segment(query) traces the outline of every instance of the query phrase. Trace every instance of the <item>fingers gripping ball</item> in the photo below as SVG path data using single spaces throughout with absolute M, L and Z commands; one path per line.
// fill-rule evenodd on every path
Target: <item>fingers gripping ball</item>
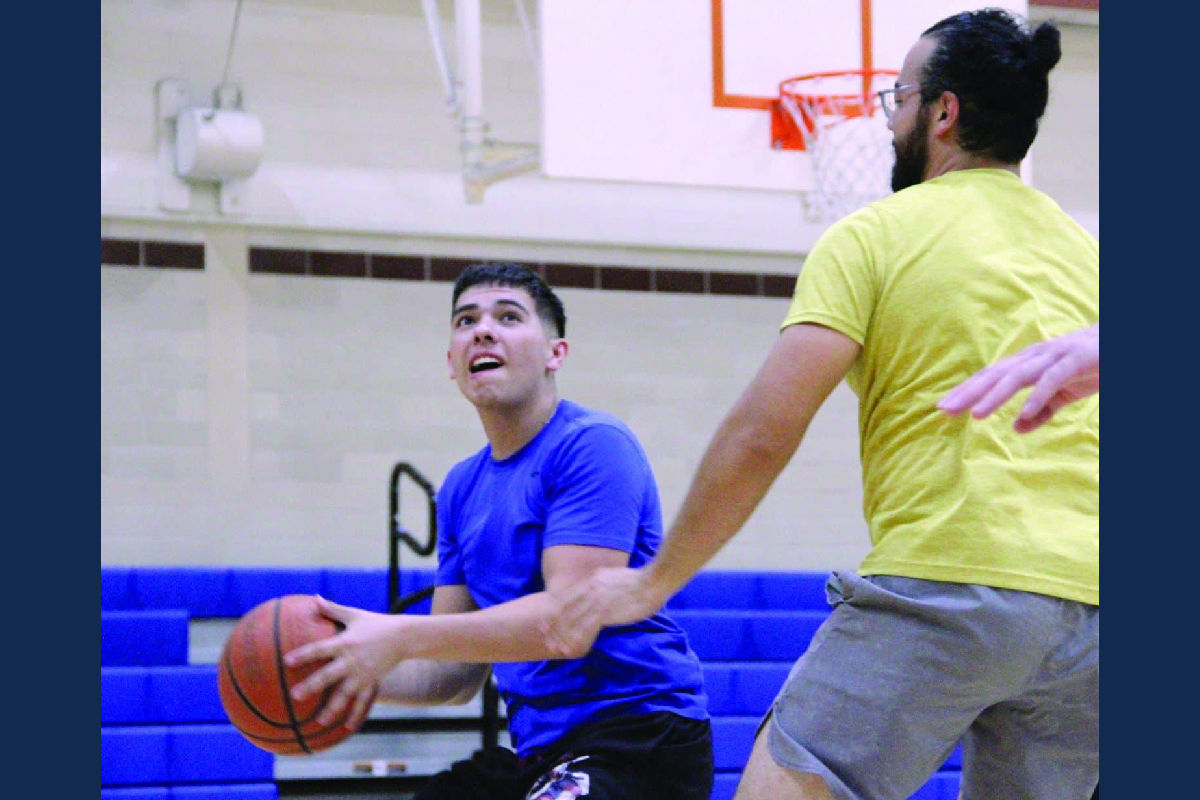
M 309 595 L 286 595 L 265 602 L 248 611 L 235 626 L 223 648 L 218 668 L 218 684 L 220 700 L 231 722 L 251 743 L 275 754 L 309 754 L 332 747 L 355 732 L 344 725 L 350 709 L 331 725 L 322 725 L 315 720 L 332 690 L 298 701 L 291 698 L 290 689 L 323 665 L 311 664 L 288 668 L 282 661 L 286 653 L 304 644 L 336 634 L 341 626 L 318 613 L 315 599 Z

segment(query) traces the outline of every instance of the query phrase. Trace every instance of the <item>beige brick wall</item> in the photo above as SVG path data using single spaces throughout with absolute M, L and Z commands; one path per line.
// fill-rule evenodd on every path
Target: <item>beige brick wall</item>
M 386 564 L 388 478 L 396 461 L 409 462 L 438 486 L 451 464 L 484 444 L 475 412 L 447 376 L 449 283 L 251 274 L 237 247 L 243 232 L 212 232 L 201 271 L 110 265 L 101 269 L 102 564 Z M 562 396 L 618 414 L 639 434 L 658 476 L 667 518 L 676 511 L 709 436 L 747 382 L 772 342 L 787 299 L 567 288 L 560 291 L 568 310 L 571 355 L 559 378 Z M 713 564 L 752 568 L 821 568 L 854 563 L 867 542 L 859 508 L 857 441 L 853 396 L 841 387 L 818 416 L 805 445 L 738 539 Z M 426 532 L 424 497 L 406 480 L 401 498 L 404 525 L 420 538 Z

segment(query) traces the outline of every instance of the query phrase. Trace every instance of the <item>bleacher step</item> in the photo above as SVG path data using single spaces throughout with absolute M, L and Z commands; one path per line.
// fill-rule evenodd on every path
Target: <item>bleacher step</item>
M 329 779 L 360 779 L 376 777 L 429 776 L 448 768 L 455 761 L 464 758 L 481 746 L 480 733 L 473 731 L 462 732 L 380 733 L 362 732 L 327 750 L 309 755 L 275 756 L 274 776 L 277 782 Z M 507 733 L 502 732 L 498 738 L 499 745 L 510 746 Z

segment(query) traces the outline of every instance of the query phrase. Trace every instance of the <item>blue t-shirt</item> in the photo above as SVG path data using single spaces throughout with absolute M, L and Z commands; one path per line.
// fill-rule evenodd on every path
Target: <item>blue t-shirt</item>
M 437 496 L 438 585 L 464 585 L 481 609 L 544 590 L 541 568 L 542 549 L 555 545 L 600 546 L 630 552 L 630 566 L 638 567 L 652 558 L 662 536 L 661 508 L 656 483 L 645 454 L 632 432 L 618 418 L 564 400 L 538 435 L 510 458 L 493 460 L 490 445 L 452 468 Z M 708 718 L 700 664 L 681 627 L 660 612 L 642 622 L 602 630 L 591 651 L 584 658 L 495 664 L 493 673 L 506 704 L 512 743 L 521 757 L 540 750 L 583 722 L 613 716 L 669 711 L 694 720 Z

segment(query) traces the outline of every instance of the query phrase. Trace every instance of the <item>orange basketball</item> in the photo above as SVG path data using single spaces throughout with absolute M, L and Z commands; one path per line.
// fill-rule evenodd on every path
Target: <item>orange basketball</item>
M 321 663 L 286 668 L 282 656 L 301 645 L 333 635 L 342 627 L 319 614 L 315 599 L 310 595 L 286 595 L 265 602 L 248 611 L 237 623 L 223 647 L 218 670 L 218 684 L 220 700 L 231 722 L 250 742 L 263 749 L 276 754 L 314 753 L 336 745 L 355 732 L 344 725 L 351 706 L 331 725 L 322 725 L 315 720 L 331 690 L 298 702 L 290 696 L 290 688 L 320 668 Z

